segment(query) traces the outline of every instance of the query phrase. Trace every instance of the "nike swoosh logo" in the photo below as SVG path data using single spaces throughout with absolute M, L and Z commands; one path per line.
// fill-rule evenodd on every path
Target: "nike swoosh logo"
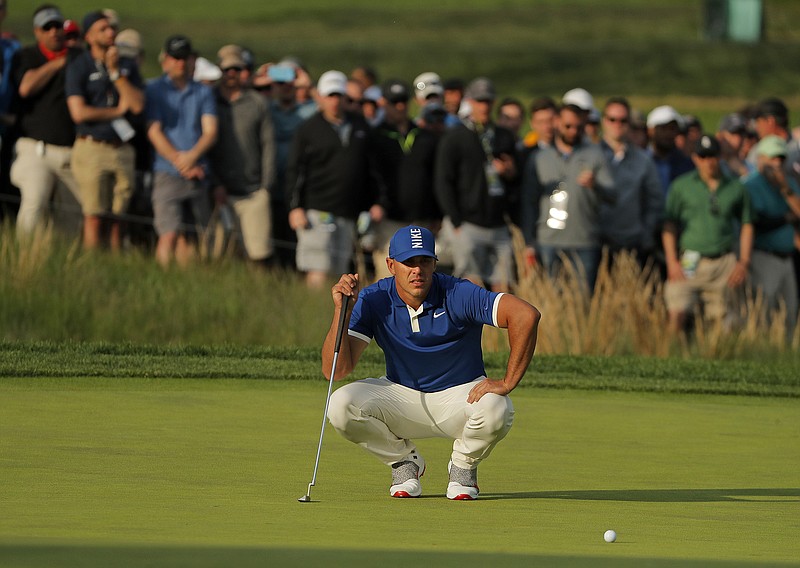
M 434 319 L 444 315 L 446 314 L 446 311 L 443 310 L 443 311 L 436 313 L 433 314 L 433 317 Z

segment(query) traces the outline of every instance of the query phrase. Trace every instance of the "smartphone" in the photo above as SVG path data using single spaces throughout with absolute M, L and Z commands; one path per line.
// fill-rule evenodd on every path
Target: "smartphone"
M 273 65 L 268 68 L 268 77 L 275 82 L 288 83 L 294 81 L 296 76 L 294 67 L 286 65 Z

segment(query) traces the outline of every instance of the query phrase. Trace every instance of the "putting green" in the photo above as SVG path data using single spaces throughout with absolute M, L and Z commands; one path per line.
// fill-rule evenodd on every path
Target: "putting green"
M 142 566 L 282 565 L 382 565 L 402 559 L 444 566 L 470 564 L 594 566 L 740 565 L 793 564 L 800 556 L 800 403 L 791 399 L 527 390 L 515 391 L 516 424 L 480 470 L 481 498 L 478 502 L 449 502 L 444 496 L 449 445 L 445 440 L 423 440 L 418 444 L 429 465 L 420 500 L 394 500 L 388 497 L 389 470 L 327 428 L 313 503 L 298 503 L 311 478 L 326 387 L 323 381 L 87 379 L 3 379 L 0 383 L 0 564 L 7 566 Z M 601 536 L 608 527 L 617 530 L 618 541 L 607 545 Z

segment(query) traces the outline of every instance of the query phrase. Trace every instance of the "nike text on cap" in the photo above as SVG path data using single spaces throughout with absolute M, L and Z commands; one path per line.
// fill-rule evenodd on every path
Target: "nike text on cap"
M 389 257 L 400 262 L 403 262 L 415 256 L 428 256 L 438 260 L 435 251 L 435 240 L 433 234 L 426 228 L 412 225 L 404 227 L 398 230 L 391 239 L 389 247 Z

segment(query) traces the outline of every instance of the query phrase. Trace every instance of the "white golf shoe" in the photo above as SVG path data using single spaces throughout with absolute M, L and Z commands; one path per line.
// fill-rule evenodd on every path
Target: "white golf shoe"
M 448 464 L 449 481 L 446 495 L 449 500 L 474 500 L 478 498 L 479 490 L 477 483 L 477 469 L 470 470 L 461 468 L 454 465 L 451 460 Z
M 425 470 L 425 461 L 421 456 L 414 451 L 404 461 L 396 463 L 392 465 L 392 477 L 393 483 L 390 488 L 390 496 L 398 498 L 402 498 L 419 497 L 422 492 L 421 484 L 419 480 L 424 474 Z

